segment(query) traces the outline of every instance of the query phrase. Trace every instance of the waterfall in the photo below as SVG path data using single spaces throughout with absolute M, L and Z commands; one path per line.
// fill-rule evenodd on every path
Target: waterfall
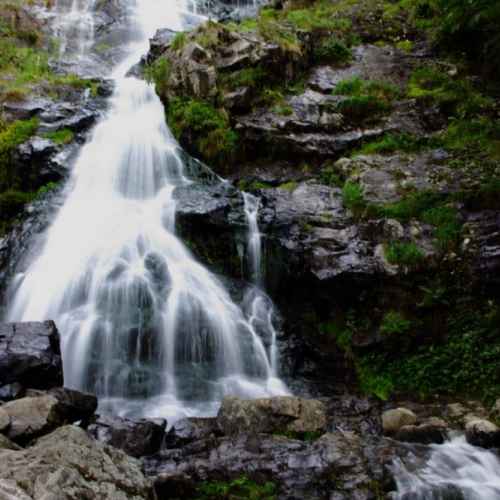
M 432 445 L 430 456 L 423 465 L 416 463 L 407 466 L 399 459 L 393 466 L 393 472 L 397 486 L 397 493 L 392 497 L 396 500 L 496 500 L 500 498 L 500 461 L 496 455 L 487 450 L 467 444 L 464 436 L 459 436 L 441 445 Z
M 152 85 L 134 77 L 126 77 L 127 70 L 147 51 L 149 39 L 160 26 L 178 30 L 182 25 L 182 4 L 175 3 L 167 8 L 159 0 L 137 0 L 130 5 L 135 9 L 133 29 L 142 32 L 141 41 L 131 41 L 127 58 L 114 69 L 115 89 L 108 114 L 96 127 L 90 140 L 82 148 L 73 170 L 66 200 L 48 231 L 41 253 L 14 280 L 15 288 L 8 313 L 9 321 L 55 320 L 61 333 L 65 386 L 97 393 L 101 411 L 130 416 L 167 417 L 172 421 L 187 415 L 212 415 L 225 393 L 250 398 L 286 394 L 286 388 L 276 376 L 275 357 L 266 344 L 275 333 L 262 330 L 263 309 L 268 322 L 272 305 L 266 295 L 240 307 L 231 298 L 220 281 L 194 258 L 175 234 L 175 188 L 197 182 L 186 176 L 178 145 L 166 125 L 163 107 Z
M 253 328 L 260 333 L 261 337 L 266 338 L 269 344 L 268 353 L 270 361 L 271 374 L 275 377 L 277 376 L 278 355 L 277 346 L 277 332 L 274 325 L 275 317 L 275 313 L 273 304 L 270 298 L 266 295 L 262 289 L 263 285 L 262 266 L 262 236 L 258 224 L 258 216 L 260 205 L 260 199 L 249 193 L 243 192 L 244 208 L 248 228 L 247 235 L 247 247 L 248 265 L 253 286 L 247 293 L 245 301 L 249 306 L 249 321 Z

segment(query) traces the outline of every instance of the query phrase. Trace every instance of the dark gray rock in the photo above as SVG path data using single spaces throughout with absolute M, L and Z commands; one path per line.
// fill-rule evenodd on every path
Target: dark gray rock
M 145 419 L 137 420 L 116 417 L 104 416 L 100 416 L 88 426 L 87 430 L 90 435 L 99 441 L 122 450 L 129 455 L 135 457 L 140 457 L 154 454 L 159 450 L 162 444 L 165 432 L 166 421 L 162 419 L 156 420 L 149 420 Z
M 244 476 L 262 483 L 270 481 L 278 485 L 277 497 L 291 499 L 324 499 L 335 493 L 345 495 L 339 498 L 376 498 L 374 484 L 378 485 L 379 491 L 386 491 L 388 476 L 385 466 L 393 459 L 394 453 L 387 442 L 364 441 L 352 432 L 327 433 L 312 443 L 284 437 L 242 432 L 238 436 L 201 439 L 180 449 L 166 450 L 143 461 L 146 474 L 157 476 L 155 483 L 158 493 L 171 491 L 184 491 L 189 485 L 194 486 L 214 477 L 219 481 L 227 481 Z
M 0 387 L 16 383 L 26 387 L 41 389 L 47 389 L 62 385 L 62 364 L 60 354 L 60 338 L 55 324 L 51 321 L 38 323 L 34 322 L 0 324 Z
M 217 424 L 217 420 L 214 418 L 186 418 L 176 422 L 169 430 L 166 434 L 164 443 L 166 448 L 180 448 L 190 443 L 220 434 L 220 430 Z

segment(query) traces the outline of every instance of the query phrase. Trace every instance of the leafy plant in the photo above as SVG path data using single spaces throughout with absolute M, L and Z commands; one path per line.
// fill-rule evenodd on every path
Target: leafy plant
M 380 332 L 384 335 L 396 335 L 405 333 L 409 331 L 411 327 L 411 322 L 405 318 L 402 314 L 396 311 L 388 311 L 384 316 L 381 323 L 380 328 Z
M 366 202 L 364 198 L 363 191 L 360 185 L 351 181 L 347 181 L 344 185 L 342 192 L 342 197 L 344 206 L 354 212 L 358 212 L 358 213 L 366 207 Z
M 413 242 L 408 243 L 404 242 L 392 242 L 385 246 L 385 254 L 387 259 L 391 264 L 407 266 L 407 267 L 414 268 L 421 264 L 425 257 L 423 251 Z

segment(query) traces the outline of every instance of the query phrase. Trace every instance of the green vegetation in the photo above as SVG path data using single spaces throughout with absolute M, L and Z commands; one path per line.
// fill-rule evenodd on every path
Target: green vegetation
M 30 119 L 32 120 L 18 121 L 14 122 L 0 132 L 0 192 L 7 190 L 14 189 L 22 183 L 18 172 L 14 169 L 12 156 L 17 146 L 26 141 L 35 134 L 39 124 L 37 119 Z
M 343 64 L 347 63 L 351 60 L 352 56 L 351 50 L 345 45 L 345 43 L 333 37 L 331 37 L 322 41 L 314 50 L 314 57 L 317 62 L 326 62 L 336 64 Z
M 408 93 L 409 97 L 418 99 L 427 103 L 432 102 L 438 104 L 445 113 L 462 118 L 470 117 L 489 108 L 492 104 L 491 99 L 485 97 L 476 90 L 468 80 L 450 77 L 444 67 L 440 67 L 425 66 L 418 69 L 413 73 L 410 79 Z
M 358 360 L 357 370 L 361 386 L 367 392 L 385 399 L 394 391 L 427 397 L 437 393 L 478 397 L 490 402 L 494 401 L 500 393 L 500 375 L 497 362 L 500 351 L 500 341 L 498 337 L 498 326 L 500 319 L 500 308 L 492 303 L 481 307 L 467 299 L 458 300 L 457 307 L 448 315 L 447 334 L 445 338 L 436 342 L 427 342 L 414 346 L 403 352 L 399 350 L 396 356 L 390 352 L 375 352 L 361 356 Z
M 224 166 L 225 162 L 236 154 L 238 134 L 231 128 L 227 115 L 205 102 L 192 99 L 175 98 L 169 102 L 167 110 L 167 119 L 175 136 L 179 139 L 183 137 L 187 142 L 192 144 L 201 155 L 217 165 Z
M 67 144 L 73 141 L 74 137 L 74 132 L 70 129 L 65 128 L 44 134 L 44 137 L 50 140 L 59 145 Z
M 442 12 L 442 23 L 440 27 L 440 42 L 449 49 L 455 51 L 464 51 L 474 60 L 481 63 L 487 74 L 499 76 L 500 64 L 497 56 L 500 51 L 500 37 L 498 27 L 500 23 L 500 3 L 496 0 L 437 0 Z
M 355 121 L 363 121 L 370 117 L 376 116 L 388 112 L 391 108 L 392 102 L 399 94 L 399 90 L 393 85 L 387 82 L 373 81 L 366 81 L 354 76 L 353 78 L 339 82 L 334 91 L 335 95 L 349 96 L 337 105 L 338 111 Z
M 332 164 L 328 164 L 321 170 L 319 179 L 321 183 L 329 186 L 336 187 L 340 187 L 344 184 L 339 174 Z
M 422 263 L 425 257 L 423 252 L 415 243 L 397 242 L 392 242 L 385 246 L 385 254 L 389 263 L 396 265 L 402 265 L 411 268 L 415 268 Z
M 250 479 L 246 476 L 241 477 L 228 482 L 218 481 L 213 481 L 202 483 L 197 489 L 197 495 L 194 497 L 198 500 L 220 500 L 224 499 L 231 500 L 245 499 L 252 500 L 275 500 L 277 493 L 277 485 L 271 481 L 260 484 Z
M 344 206 L 352 211 L 356 214 L 363 210 L 366 206 L 366 202 L 364 198 L 363 191 L 360 185 L 351 181 L 347 181 L 344 185 L 342 191 L 342 197 Z
M 365 144 L 359 149 L 353 152 L 353 156 L 360 155 L 381 154 L 385 154 L 397 152 L 413 153 L 430 146 L 432 146 L 433 142 L 425 138 L 419 138 L 406 134 L 387 134 L 380 138 Z
M 384 335 L 390 336 L 393 335 L 398 335 L 406 333 L 411 329 L 411 322 L 405 318 L 402 314 L 396 311 L 388 311 L 384 316 L 381 323 L 380 328 L 380 332 Z
M 171 69 L 171 65 L 169 60 L 165 57 L 159 57 L 150 65 L 145 68 L 144 75 L 146 79 L 149 83 L 154 83 L 157 91 L 160 96 L 164 96 L 166 92 Z
M 174 50 L 180 50 L 186 45 L 187 41 L 187 36 L 185 32 L 178 32 L 174 37 L 171 43 L 171 48 Z

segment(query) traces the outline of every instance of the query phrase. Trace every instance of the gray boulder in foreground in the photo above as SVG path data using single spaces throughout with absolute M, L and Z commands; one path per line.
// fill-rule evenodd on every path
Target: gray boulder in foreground
M 72 499 L 119 500 L 150 500 L 154 498 L 150 482 L 142 473 L 139 461 L 114 448 L 102 444 L 89 437 L 84 430 L 73 426 L 65 426 L 42 438 L 32 447 L 22 450 L 14 450 L 0 449 L 0 498 L 14 498 L 18 500 L 68 500 Z

